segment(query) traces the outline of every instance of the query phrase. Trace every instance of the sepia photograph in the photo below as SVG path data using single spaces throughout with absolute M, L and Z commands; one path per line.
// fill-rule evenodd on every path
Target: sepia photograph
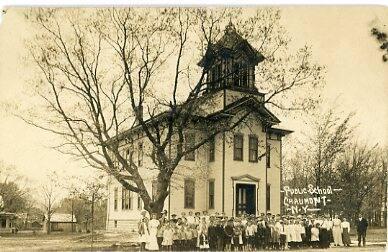
M 373 5 L 331 5 L 319 6 L 299 5 L 129 6 L 5 7 L 1 11 L 0 37 L 0 251 L 355 251 L 385 251 L 387 244 L 388 138 L 388 7 Z

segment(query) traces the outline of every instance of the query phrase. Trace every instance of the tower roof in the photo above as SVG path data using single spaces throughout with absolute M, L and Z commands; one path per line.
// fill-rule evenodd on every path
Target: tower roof
M 256 65 L 264 60 L 264 56 L 252 46 L 248 42 L 248 41 L 241 36 L 237 31 L 235 27 L 232 22 L 228 22 L 230 23 L 225 27 L 224 34 L 217 42 L 213 44 L 209 44 L 208 48 L 204 56 L 200 61 L 198 65 L 202 67 L 209 67 L 218 56 L 224 58 L 236 56 L 239 53 L 243 53 L 252 63 Z

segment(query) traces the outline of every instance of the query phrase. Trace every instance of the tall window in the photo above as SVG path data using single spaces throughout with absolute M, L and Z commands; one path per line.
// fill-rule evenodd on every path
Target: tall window
M 243 159 L 243 135 L 241 134 L 237 134 L 235 135 L 234 136 L 234 160 L 242 161 Z
M 185 179 L 184 184 L 184 207 L 187 208 L 195 208 L 195 181 L 192 179 Z
M 187 150 L 194 147 L 195 143 L 195 133 L 187 133 L 185 136 L 185 150 Z M 195 151 L 191 151 L 185 155 L 185 160 L 195 161 Z
M 142 210 L 143 207 L 142 204 L 143 206 L 141 196 L 138 194 L 137 203 L 138 210 Z
M 214 209 L 215 195 L 215 184 L 214 180 L 209 180 L 208 188 L 209 192 L 209 209 Z
M 209 142 L 209 162 L 211 162 L 215 161 L 215 139 L 214 137 L 210 139 Z
M 123 187 L 122 190 L 122 208 L 123 210 L 127 210 L 132 209 L 132 197 L 131 192 Z
M 252 135 L 250 136 L 249 137 L 249 162 L 257 162 L 258 160 L 258 140 L 257 136 Z
M 117 211 L 118 207 L 118 190 L 117 186 L 114 190 L 114 210 Z
M 266 189 L 266 207 L 267 211 L 270 210 L 271 196 L 271 188 L 270 184 L 267 184 Z
M 270 166 L 271 158 L 271 151 L 270 144 L 267 144 L 266 149 L 266 167 L 268 168 L 272 167 Z
M 143 165 L 143 144 L 144 143 L 140 142 L 138 144 L 138 165 L 139 167 Z

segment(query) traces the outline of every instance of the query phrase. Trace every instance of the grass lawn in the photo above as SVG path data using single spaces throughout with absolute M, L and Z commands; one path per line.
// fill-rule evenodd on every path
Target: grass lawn
M 53 233 L 49 235 L 40 233 L 36 234 L 29 233 L 27 234 L 20 233 L 15 235 L 1 235 L 0 240 L 0 250 L 3 251 L 91 251 L 91 234 L 75 234 Z M 136 235 L 107 233 L 99 232 L 94 237 L 93 250 L 98 251 L 133 251 L 137 250 Z M 382 228 L 376 229 L 376 228 L 367 230 L 367 245 L 376 242 L 386 242 L 386 229 Z M 381 246 L 372 245 L 375 247 L 366 247 L 364 248 L 352 247 L 352 250 L 361 251 L 382 251 L 385 249 Z M 351 234 L 351 238 L 353 241 L 357 241 L 357 235 L 353 232 L 356 230 L 352 230 Z M 333 248 L 329 250 L 336 250 L 341 251 L 346 248 Z M 311 251 L 307 249 L 302 251 Z M 315 249 L 313 251 L 320 251 Z
M 28 234 L 6 235 L 2 235 L 0 238 L 0 243 L 1 251 L 91 251 L 91 234 L 68 234 L 54 233 L 49 235 L 45 234 Z M 136 249 L 136 244 L 128 241 L 132 240 L 122 236 L 124 235 L 107 236 L 103 234 L 96 234 L 94 237 L 93 250 L 104 251 L 121 250 L 119 251 L 125 250 L 132 251 Z
M 385 242 L 387 239 L 387 232 L 386 228 L 371 228 L 367 229 L 366 241 L 369 242 Z M 356 240 L 358 239 L 357 235 L 356 230 L 351 230 L 350 234 L 351 238 L 351 240 Z

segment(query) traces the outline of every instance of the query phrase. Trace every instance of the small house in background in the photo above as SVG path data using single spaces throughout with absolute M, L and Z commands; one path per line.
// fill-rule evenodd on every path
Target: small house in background
M 15 232 L 14 222 L 17 217 L 18 216 L 14 213 L 4 212 L 0 212 L 0 233 L 11 233 Z
M 62 232 L 69 232 L 76 231 L 77 222 L 75 216 L 70 214 L 58 213 L 53 213 L 50 220 L 51 230 L 53 232 L 59 231 Z M 44 230 L 47 231 L 47 221 L 45 221 L 44 224 Z M 45 216 L 45 220 L 47 220 L 47 216 Z

